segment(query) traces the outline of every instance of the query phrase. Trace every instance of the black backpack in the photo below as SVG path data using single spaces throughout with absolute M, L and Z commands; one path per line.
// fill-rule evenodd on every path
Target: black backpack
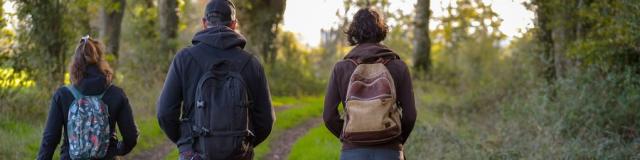
M 203 159 L 245 159 L 249 157 L 252 149 L 250 143 L 253 134 L 249 129 L 249 108 L 251 104 L 246 84 L 240 73 L 242 69 L 251 58 L 248 56 L 242 60 L 240 64 L 235 64 L 230 60 L 220 59 L 216 59 L 213 64 L 198 81 L 195 96 L 195 106 L 191 108 L 191 112 L 193 122 L 191 126 L 195 152 Z

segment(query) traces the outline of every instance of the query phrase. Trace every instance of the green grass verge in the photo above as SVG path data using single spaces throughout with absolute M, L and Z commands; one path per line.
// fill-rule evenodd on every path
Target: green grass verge
M 322 125 L 320 125 L 310 130 L 310 131 L 305 135 L 296 141 L 296 143 L 292 146 L 292 150 L 289 155 L 287 159 L 292 160 L 301 160 L 330 159 L 339 159 L 341 144 L 339 140 L 332 134 Z
M 177 148 L 174 148 L 174 150 L 173 148 L 165 158 L 165 160 L 178 160 L 179 158 L 179 153 Z
M 0 122 L 0 137 L 4 137 L 2 141 L 0 141 L 0 159 L 34 159 L 37 155 L 39 149 L 40 143 L 42 136 L 42 127 L 18 121 L 7 120 Z M 55 157 L 59 157 L 58 152 L 56 152 Z
M 268 138 L 263 142 L 255 148 L 255 159 L 262 159 L 266 154 L 270 152 L 269 146 L 272 139 L 279 136 L 284 130 L 291 128 L 304 122 L 312 118 L 321 116 L 323 109 L 323 97 L 304 97 L 300 98 L 289 100 L 287 105 L 298 106 L 276 113 L 276 121 L 272 132 Z
M 153 148 L 168 141 L 164 133 L 160 128 L 156 119 L 154 118 L 147 118 L 145 119 L 139 120 L 138 119 L 137 124 L 140 134 L 137 145 L 136 146 L 129 155 L 133 155 L 138 153 L 142 151 L 148 150 Z
M 0 122 L 0 137 L 12 137 L 10 138 L 6 138 L 0 142 L 0 159 L 32 159 L 36 157 L 41 144 L 43 126 L 39 125 L 35 126 L 32 124 L 28 124 L 23 122 L 6 120 L 7 121 Z M 148 118 L 149 119 L 138 120 L 137 123 L 140 134 L 138 143 L 134 149 L 130 154 L 135 154 L 141 151 L 147 150 L 165 142 L 164 134 L 158 126 L 156 120 Z M 59 159 L 59 154 L 60 148 L 58 147 L 55 152 L 54 159 Z M 60 144 L 63 143 L 61 137 Z
M 285 106 L 295 104 L 299 101 L 296 97 L 286 96 L 273 96 L 272 99 L 272 106 L 277 107 Z

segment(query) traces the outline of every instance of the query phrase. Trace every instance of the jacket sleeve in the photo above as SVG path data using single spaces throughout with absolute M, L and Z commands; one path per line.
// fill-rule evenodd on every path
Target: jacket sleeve
M 116 155 L 125 155 L 133 149 L 137 143 L 137 138 L 138 140 L 139 133 L 134 120 L 132 110 L 129 102 L 127 97 L 123 91 L 124 99 L 121 105 L 122 108 L 119 112 L 117 119 L 117 126 L 118 126 L 123 139 L 122 141 L 118 142 L 117 146 L 117 150 Z
M 51 100 L 50 108 L 44 131 L 43 136 L 41 143 L 39 152 L 37 158 L 39 160 L 48 160 L 52 159 L 54 152 L 60 141 L 62 134 L 64 119 L 61 107 L 59 102 L 60 100 L 60 93 L 61 89 L 58 90 Z
M 275 120 L 275 114 L 272 107 L 270 93 L 267 80 L 265 74 L 263 67 L 260 64 L 255 58 L 252 58 L 250 62 L 254 68 L 256 79 L 251 80 L 255 82 L 247 82 L 251 96 L 253 97 L 253 105 L 250 109 L 250 117 L 251 129 L 256 137 L 253 140 L 253 146 L 257 146 L 267 138 L 271 131 Z
M 416 119 L 417 112 L 415 106 L 415 102 L 413 90 L 412 81 L 409 71 L 406 65 L 402 62 L 401 72 L 399 81 L 397 81 L 402 83 L 397 83 L 397 94 L 399 105 L 402 109 L 402 115 L 401 122 L 402 128 L 402 132 L 401 136 L 403 145 L 405 143 L 413 129 Z
M 340 116 L 338 109 L 339 104 L 341 100 L 339 93 L 338 79 L 336 72 L 338 64 L 336 64 L 331 74 L 326 91 L 325 99 L 324 100 L 324 104 L 323 119 L 328 130 L 334 135 L 339 138 L 342 131 L 344 120 Z
M 180 72 L 179 53 L 174 59 L 172 63 L 169 68 L 165 81 L 163 89 L 157 103 L 157 114 L 158 122 L 161 128 L 165 133 L 169 139 L 175 143 L 179 140 L 180 134 L 180 125 L 179 118 L 181 111 L 181 103 L 183 99 L 181 74 Z

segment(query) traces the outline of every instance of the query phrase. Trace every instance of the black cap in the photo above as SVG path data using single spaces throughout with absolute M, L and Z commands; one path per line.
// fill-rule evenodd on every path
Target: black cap
M 205 9 L 205 13 L 204 17 L 209 21 L 213 18 L 217 18 L 218 19 L 222 22 L 227 22 L 234 21 L 236 20 L 235 15 L 235 5 L 231 2 L 228 0 L 210 0 L 207 4 Z

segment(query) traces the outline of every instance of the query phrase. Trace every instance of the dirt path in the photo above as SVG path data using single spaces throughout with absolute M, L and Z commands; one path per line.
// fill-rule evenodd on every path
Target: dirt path
M 297 139 L 304 135 L 312 128 L 316 126 L 321 123 L 322 119 L 320 118 L 313 118 L 293 128 L 286 130 L 270 143 L 271 152 L 266 155 L 264 159 L 271 160 L 282 160 L 286 158 L 291 150 L 292 145 L 295 143 Z
M 135 155 L 127 156 L 121 159 L 130 160 L 161 160 L 165 158 L 169 153 L 171 151 L 175 148 L 175 146 L 172 142 L 168 141 L 166 142 L 161 144 L 151 149 L 143 151 Z
M 288 105 L 282 105 L 284 106 L 280 106 L 274 107 L 274 112 L 280 112 L 286 110 L 290 108 L 292 108 L 292 106 Z

